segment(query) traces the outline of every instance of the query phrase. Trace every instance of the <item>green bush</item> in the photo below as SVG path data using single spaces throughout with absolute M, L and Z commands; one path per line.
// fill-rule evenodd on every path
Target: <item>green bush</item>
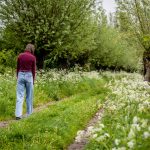
M 16 53 L 15 55 L 14 50 L 9 50 L 3 49 L 5 50 L 0 51 L 0 73 L 4 74 L 6 70 L 11 69 L 12 73 L 13 74 L 16 67 Z M 7 68 L 9 69 L 6 69 Z
M 96 42 L 96 46 L 95 50 L 92 51 L 90 58 L 90 62 L 97 68 L 106 68 L 118 69 L 131 70 L 129 71 L 138 70 L 139 68 L 139 57 L 137 54 L 137 50 L 134 42 L 131 38 L 132 42 L 132 46 L 126 39 L 127 37 L 119 32 L 115 29 L 108 27 L 102 27 L 97 34 Z

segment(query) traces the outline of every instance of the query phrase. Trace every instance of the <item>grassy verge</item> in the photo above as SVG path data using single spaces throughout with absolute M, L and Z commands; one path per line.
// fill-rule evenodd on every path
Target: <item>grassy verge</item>
M 98 108 L 97 102 L 102 103 L 105 99 L 106 96 L 109 91 L 108 89 L 104 88 L 104 84 L 102 81 L 96 92 L 92 90 L 90 92 L 86 91 L 79 94 L 73 96 L 64 101 L 61 101 L 54 105 L 49 107 L 41 112 L 34 114 L 28 118 L 22 120 L 18 122 L 11 124 L 8 128 L 0 129 L 0 149 L 7 149 L 11 150 L 18 149 L 27 149 L 31 150 L 42 149 L 54 149 L 52 150 L 64 149 L 72 142 L 78 130 L 79 130 L 85 127 L 87 123 L 90 119 L 96 112 Z

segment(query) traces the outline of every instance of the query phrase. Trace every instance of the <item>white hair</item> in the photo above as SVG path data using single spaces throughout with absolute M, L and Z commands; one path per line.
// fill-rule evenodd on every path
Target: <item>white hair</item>
M 34 53 L 35 49 L 35 46 L 32 44 L 27 44 L 25 51 L 26 50 L 30 50 L 31 53 Z

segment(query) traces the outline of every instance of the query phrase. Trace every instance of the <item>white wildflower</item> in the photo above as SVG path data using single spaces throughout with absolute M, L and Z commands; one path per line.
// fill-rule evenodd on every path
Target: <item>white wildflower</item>
M 115 139 L 115 145 L 117 145 L 118 146 L 120 142 L 120 140 L 119 139 Z
M 142 104 L 138 104 L 140 105 L 137 107 L 139 107 L 138 110 L 139 112 L 143 112 L 145 109 L 145 108 Z
M 119 150 L 126 150 L 126 147 L 121 147 L 119 148 L 117 149 Z
M 150 137 L 150 133 L 148 132 L 144 132 L 143 135 L 145 139 L 149 138 Z
M 148 124 L 148 120 L 146 119 L 142 119 L 141 123 L 142 121 L 142 123 L 141 127 L 144 128 L 146 128 Z
M 121 126 L 118 122 L 116 128 L 119 129 L 121 128 Z
M 95 133 L 96 132 L 101 132 L 102 130 L 102 128 L 96 128 L 91 131 L 93 132 Z
M 144 101 L 143 104 L 145 106 L 149 106 L 150 104 L 150 102 L 148 101 Z
M 127 143 L 127 144 L 129 148 L 133 148 L 135 144 L 133 140 Z
M 106 134 L 105 132 L 104 137 L 110 137 L 110 136 L 107 132 Z
M 99 135 L 95 134 L 91 137 L 95 139 L 96 137 L 97 139 L 97 136 Z
M 101 135 L 103 136 L 101 136 L 97 138 L 96 139 L 97 142 L 101 142 L 105 140 L 105 136 Z
M 137 124 L 139 120 L 139 119 L 136 115 L 133 119 L 133 124 Z
M 131 127 L 129 134 L 128 133 L 128 138 L 131 139 L 135 137 L 135 134 L 133 129 Z
M 132 124 L 131 127 L 133 130 L 141 131 L 141 126 L 140 128 L 139 124 Z
M 99 124 L 99 127 L 104 128 L 105 127 L 104 124 Z

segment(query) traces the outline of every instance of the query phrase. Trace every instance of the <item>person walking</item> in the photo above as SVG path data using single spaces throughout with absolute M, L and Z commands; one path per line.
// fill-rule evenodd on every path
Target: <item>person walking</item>
M 22 118 L 22 110 L 24 98 L 24 91 L 26 91 L 26 100 L 27 116 L 29 116 L 33 111 L 33 87 L 35 78 L 36 70 L 36 57 L 34 55 L 35 48 L 34 45 L 30 44 L 27 44 L 27 45 L 24 52 L 20 54 L 19 55 L 17 61 L 17 80 L 16 101 L 16 108 L 15 112 L 16 120 L 18 120 Z

